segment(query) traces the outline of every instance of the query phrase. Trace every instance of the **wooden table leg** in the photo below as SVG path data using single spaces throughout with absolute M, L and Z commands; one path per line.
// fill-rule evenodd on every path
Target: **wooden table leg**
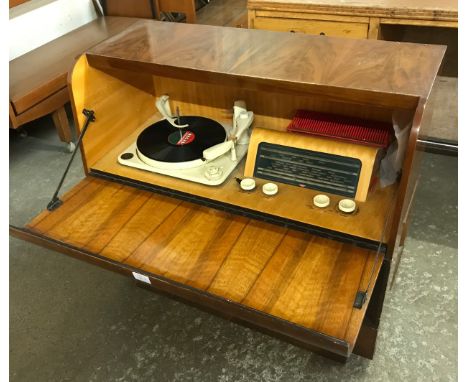
M 69 125 L 67 115 L 64 106 L 63 106 L 58 109 L 52 113 L 53 121 L 58 134 L 61 141 L 69 144 L 72 140 L 71 134 L 71 130 Z
M 368 39 L 379 39 L 381 38 L 380 19 L 381 18 L 372 18 L 371 16 L 370 20 L 368 34 Z

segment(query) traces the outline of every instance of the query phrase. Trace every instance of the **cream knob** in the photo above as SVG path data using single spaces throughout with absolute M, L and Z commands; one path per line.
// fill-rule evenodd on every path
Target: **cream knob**
M 254 189 L 256 187 L 256 183 L 254 179 L 252 178 L 245 178 L 241 180 L 240 185 L 241 189 L 245 191 L 249 191 Z
M 339 210 L 345 213 L 350 213 L 354 212 L 356 208 L 356 204 L 353 200 L 349 199 L 341 199 L 338 206 L 339 208 Z
M 314 197 L 313 202 L 315 206 L 321 208 L 325 208 L 329 206 L 330 202 L 330 198 L 326 195 L 323 194 L 319 194 Z
M 262 188 L 262 192 L 266 195 L 271 196 L 276 195 L 278 192 L 278 187 L 276 184 L 272 183 L 265 183 Z

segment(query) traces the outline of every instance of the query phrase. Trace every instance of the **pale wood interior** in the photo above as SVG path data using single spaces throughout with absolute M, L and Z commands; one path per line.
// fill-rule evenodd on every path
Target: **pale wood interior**
M 142 130 L 152 122 L 160 119 L 159 114 L 155 116 L 110 151 L 92 166 L 93 169 L 155 185 L 250 209 L 320 227 L 371 240 L 378 241 L 382 240 L 382 233 L 389 210 L 393 208 L 393 203 L 397 189 L 397 185 L 372 191 L 365 203 L 358 203 L 359 212 L 355 215 L 344 215 L 336 212 L 336 204 L 344 197 L 330 194 L 331 204 L 327 209 L 318 209 L 313 204 L 313 197 L 320 192 L 280 183 L 280 192 L 273 198 L 264 197 L 260 191 L 253 193 L 241 192 L 235 177 L 243 177 L 244 171 L 244 162 L 240 163 L 234 172 L 221 186 L 213 187 L 136 169 L 121 165 L 117 161 L 118 156 L 134 141 Z M 259 187 L 268 181 L 258 180 Z
M 355 215 L 345 216 L 336 212 L 335 207 L 341 196 L 331 195 L 331 206 L 323 211 L 314 207 L 312 200 L 317 191 L 281 184 L 279 194 L 274 198 L 265 198 L 261 192 L 251 193 L 241 192 L 234 178 L 243 176 L 244 163 L 240 164 L 236 170 L 224 184 L 218 187 L 211 187 L 120 165 L 117 161 L 118 156 L 132 143 L 143 129 L 161 118 L 154 105 L 156 95 L 169 94 L 173 108 L 179 107 L 182 115 L 202 115 L 229 124 L 232 118 L 231 109 L 235 99 L 245 99 L 249 109 L 256 111 L 254 125 L 281 131 L 285 130 L 296 110 L 301 108 L 325 112 L 336 112 L 340 114 L 391 122 L 392 110 L 339 103 L 316 97 L 286 96 L 280 93 L 264 93 L 218 85 L 200 83 L 114 70 L 104 72 L 89 66 L 83 56 L 73 71 L 71 82 L 78 120 L 77 126 L 83 127 L 84 119 L 80 108 L 85 107 L 95 110 L 97 119 L 90 127 L 84 140 L 82 149 L 86 168 L 93 169 L 226 203 L 254 210 L 374 241 L 381 241 L 386 220 L 393 208 L 398 185 L 371 191 L 365 203 L 358 203 L 359 212 Z
M 71 92 L 73 110 L 75 118 L 75 125 L 80 132 L 83 127 L 86 119 L 81 110 L 85 108 L 94 110 L 96 120 L 90 126 L 83 140 L 82 148 L 82 156 L 86 170 L 122 140 L 127 138 L 129 134 L 147 120 L 154 112 L 154 90 L 151 76 L 144 73 L 125 72 L 117 69 L 105 73 L 87 65 L 86 55 L 82 55 L 78 60 L 69 79 Z
M 246 101 L 247 107 L 255 112 L 255 125 L 270 129 L 285 131 L 296 111 L 300 109 L 319 111 L 387 122 L 391 122 L 394 110 L 388 108 L 333 101 L 324 97 L 314 96 L 294 95 L 268 91 L 258 91 L 236 87 L 211 84 L 158 76 L 153 76 L 156 96 L 169 95 L 173 108 L 178 107 L 183 115 L 202 115 L 216 119 L 228 118 L 232 117 L 232 107 L 235 100 L 242 99 Z

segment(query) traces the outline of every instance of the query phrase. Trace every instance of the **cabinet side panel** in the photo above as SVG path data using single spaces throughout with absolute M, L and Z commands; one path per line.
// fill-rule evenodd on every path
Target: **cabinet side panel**
M 398 248 L 401 235 L 404 224 L 405 217 L 407 214 L 419 174 L 419 168 L 421 160 L 421 153 L 417 151 L 416 147 L 420 129 L 423 119 L 426 101 L 422 99 L 419 103 L 414 115 L 413 119 L 402 170 L 398 193 L 396 202 L 396 206 L 390 231 L 388 246 L 387 256 L 392 258 L 394 251 Z
M 91 123 L 81 146 L 83 160 L 86 171 L 105 154 L 114 147 L 123 139 L 128 136 L 139 126 L 155 113 L 153 83 L 150 75 L 107 68 L 105 72 L 89 66 L 85 54 L 79 58 L 69 78 L 69 86 L 75 125 L 79 134 L 85 122 L 85 116 L 81 113 L 84 108 L 94 110 L 96 118 L 95 122 Z

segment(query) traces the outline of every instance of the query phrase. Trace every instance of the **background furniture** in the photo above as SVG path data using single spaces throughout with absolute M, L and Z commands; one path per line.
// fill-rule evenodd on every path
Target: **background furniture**
M 197 11 L 197 24 L 215 25 L 233 27 L 247 28 L 247 0 L 211 0 L 208 5 Z
M 98 0 L 103 10 L 103 14 L 107 16 L 121 16 L 142 18 L 161 19 L 161 13 L 181 13 L 185 15 L 186 22 L 191 23 L 196 23 L 196 15 L 195 0 L 121 0 Z
M 458 24 L 457 0 L 436 1 L 432 0 L 362 0 L 347 2 L 335 0 L 248 0 L 249 16 L 249 28 L 308 33 L 342 37 L 380 39 L 383 25 L 410 25 L 457 28 Z
M 156 16 L 155 6 L 153 0 L 134 0 L 130 1 L 126 0 L 97 0 L 102 8 L 104 16 L 116 16 L 129 17 L 146 18 L 150 18 L 154 19 Z
M 185 14 L 187 24 L 188 23 L 196 23 L 196 17 L 195 0 L 156 0 L 157 19 L 161 19 L 161 12 L 170 13 L 174 12 L 181 13 Z
M 9 62 L 9 93 L 10 103 L 9 107 L 10 127 L 15 129 L 30 121 L 52 113 L 53 121 L 61 140 L 68 144 L 68 150 L 73 150 L 72 136 L 64 106 L 69 100 L 69 92 L 67 86 L 68 71 L 72 66 L 76 58 L 87 49 L 101 41 L 123 30 L 134 23 L 138 19 L 113 17 L 101 17 Z
M 458 25 L 457 0 L 364 0 L 350 1 L 328 0 L 248 0 L 248 24 L 250 28 L 351 38 L 372 39 L 447 45 L 448 47 L 443 66 L 435 83 L 433 96 L 428 105 L 432 119 L 431 123 L 426 123 L 420 135 L 420 146 L 427 150 L 456 156 L 458 148 L 457 107 L 458 71 L 457 67 L 458 47 L 457 29 Z
M 61 140 L 67 144 L 67 148 L 71 152 L 74 146 L 65 107 L 69 100 L 69 92 L 67 86 L 68 71 L 72 66 L 76 58 L 87 49 L 100 42 L 122 31 L 131 25 L 139 18 L 155 18 L 160 10 L 166 12 L 178 12 L 185 13 L 188 22 L 195 22 L 196 18 L 194 4 L 194 0 L 188 0 L 157 3 L 162 7 L 156 14 L 156 3 L 152 0 L 103 0 L 99 3 L 95 0 L 94 4 L 97 12 L 101 17 L 76 29 L 9 62 L 9 91 L 10 101 L 9 108 L 10 128 L 16 129 L 29 122 L 52 113 L 53 123 Z M 19 2 L 9 2 L 11 7 L 19 4 Z

